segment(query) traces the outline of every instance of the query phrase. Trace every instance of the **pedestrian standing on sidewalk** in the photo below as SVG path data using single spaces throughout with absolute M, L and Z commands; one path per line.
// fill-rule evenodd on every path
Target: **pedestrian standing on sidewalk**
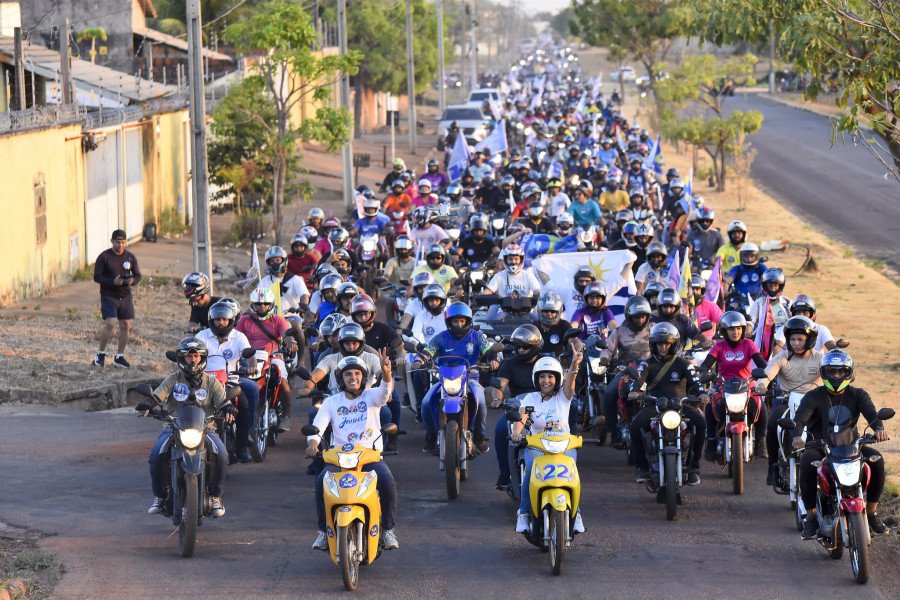
M 96 260 L 94 270 L 94 281 L 100 285 L 101 310 L 103 325 L 101 329 L 99 350 L 92 362 L 93 365 L 103 367 L 106 359 L 106 347 L 113 334 L 118 320 L 118 346 L 112 365 L 128 369 L 130 365 L 124 356 L 132 321 L 135 316 L 131 287 L 140 282 L 141 276 L 135 255 L 126 249 L 127 239 L 125 231 L 118 229 L 112 233 L 111 239 L 112 247 L 102 252 Z

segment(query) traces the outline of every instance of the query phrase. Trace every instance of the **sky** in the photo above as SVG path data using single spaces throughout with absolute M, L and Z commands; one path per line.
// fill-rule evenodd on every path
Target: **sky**
M 521 0 L 523 6 L 528 13 L 533 14 L 538 12 L 547 11 L 554 13 L 559 12 L 570 5 L 570 0 Z

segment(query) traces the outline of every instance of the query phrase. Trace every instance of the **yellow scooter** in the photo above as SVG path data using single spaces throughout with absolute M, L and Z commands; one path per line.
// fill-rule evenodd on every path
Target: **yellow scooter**
M 331 560 L 340 567 L 344 586 L 349 591 L 355 590 L 358 584 L 360 565 L 372 563 L 381 554 L 381 506 L 376 487 L 377 477 L 375 471 L 363 472 L 362 468 L 366 465 L 379 462 L 382 457 L 380 451 L 357 444 L 346 444 L 338 448 L 323 450 L 322 455 L 324 462 L 341 468 L 339 472 L 327 472 L 324 477 L 324 498 L 326 510 L 326 533 Z M 315 426 L 307 425 L 302 428 L 303 435 L 319 435 L 319 430 Z M 391 424 L 382 428 L 382 436 L 395 434 L 398 426 Z

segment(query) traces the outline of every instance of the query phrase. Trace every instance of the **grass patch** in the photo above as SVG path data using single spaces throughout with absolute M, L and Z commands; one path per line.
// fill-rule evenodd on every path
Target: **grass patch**
M 66 308 L 66 319 L 69 321 L 74 321 L 78 320 L 79 316 L 79 312 L 77 309 L 69 307 L 71 308 Z
M 884 269 L 885 265 L 884 261 L 880 259 L 872 258 L 864 258 L 862 262 L 868 267 L 875 270 L 880 271 Z
M 93 274 L 94 268 L 92 263 L 91 265 L 87 265 L 75 271 L 72 276 L 72 281 L 76 282 L 83 281 L 93 281 Z
M 224 241 L 226 244 L 238 247 L 248 244 L 263 238 L 266 232 L 266 220 L 264 214 L 258 211 L 248 211 L 240 215 L 235 215 L 231 228 Z
M 849 259 L 854 257 L 854 252 L 852 248 L 845 246 L 842 252 L 843 258 Z
M 22 545 L 21 541 L 3 539 L 2 546 L 4 551 L 0 560 L 0 588 L 8 591 L 11 598 L 27 598 L 31 600 L 46 600 L 52 597 L 53 588 L 59 580 L 64 571 L 57 559 L 56 555 L 37 548 L 16 548 Z
M 185 218 L 180 214 L 176 208 L 171 207 L 162 211 L 158 228 L 158 235 L 161 237 L 176 237 L 184 234 L 190 229 L 185 222 Z

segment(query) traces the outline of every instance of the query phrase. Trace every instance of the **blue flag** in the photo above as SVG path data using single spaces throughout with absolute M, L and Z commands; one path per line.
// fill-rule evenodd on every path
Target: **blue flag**
M 463 134 L 459 132 L 452 150 L 447 169 L 448 175 L 451 181 L 459 180 L 469 165 L 470 159 L 468 147 Z
M 543 254 L 564 253 L 577 251 L 578 245 L 578 241 L 577 234 L 572 234 L 568 236 L 561 238 L 557 236 L 545 234 L 528 234 L 524 239 L 521 244 L 525 253 L 526 260 L 532 260 Z
M 481 151 L 490 150 L 491 156 L 495 156 L 503 152 L 507 152 L 509 148 L 507 140 L 505 123 L 499 120 L 493 131 L 483 140 L 476 145 L 476 149 Z
M 651 146 L 648 156 L 644 160 L 644 167 L 652 170 L 659 175 L 661 175 L 663 171 L 663 158 L 661 152 L 661 137 L 659 133 L 656 139 Z

